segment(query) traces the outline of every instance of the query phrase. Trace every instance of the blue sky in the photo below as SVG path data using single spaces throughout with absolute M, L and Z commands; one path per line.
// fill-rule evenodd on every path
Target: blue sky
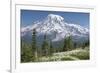
M 89 13 L 84 13 L 80 12 L 82 13 L 76 12 L 62 12 L 58 11 L 60 12 L 56 11 L 58 12 L 54 11 L 44 11 L 30 10 L 21 10 L 21 27 L 30 25 L 34 22 L 37 21 L 41 21 L 49 15 L 47 14 L 55 14 L 59 15 L 63 17 L 67 23 L 79 24 L 80 25 L 84 27 L 89 28 Z

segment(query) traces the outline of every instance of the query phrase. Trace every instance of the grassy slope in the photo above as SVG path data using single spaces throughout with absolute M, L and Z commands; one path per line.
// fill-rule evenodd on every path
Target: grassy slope
M 58 53 L 54 53 L 53 55 L 49 57 L 45 57 L 39 58 L 39 61 L 47 62 L 48 61 L 65 61 L 70 60 L 68 61 L 77 60 L 88 60 L 89 58 L 89 48 L 87 47 L 84 49 L 78 48 L 75 50 L 63 52 Z

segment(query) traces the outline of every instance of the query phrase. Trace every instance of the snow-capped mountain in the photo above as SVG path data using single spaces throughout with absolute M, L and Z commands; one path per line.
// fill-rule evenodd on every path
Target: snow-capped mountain
M 41 21 L 34 22 L 33 25 L 28 26 L 24 27 L 21 28 L 21 37 L 25 37 L 28 36 L 28 38 L 31 37 L 32 33 L 32 31 L 35 27 L 37 34 L 38 37 L 45 34 L 49 36 L 49 40 L 50 39 L 53 41 L 59 41 L 70 35 L 76 38 L 83 38 L 81 37 L 87 38 L 89 35 L 89 30 L 88 29 L 81 26 L 77 24 L 73 24 L 67 23 L 63 17 L 59 15 L 53 14 L 49 14 L 46 18 Z

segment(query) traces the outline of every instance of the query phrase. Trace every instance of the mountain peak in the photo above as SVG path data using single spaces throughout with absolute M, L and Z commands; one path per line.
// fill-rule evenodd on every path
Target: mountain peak
M 23 38 L 25 36 L 29 36 L 27 35 L 31 36 L 32 34 L 33 27 L 34 28 L 36 28 L 37 32 L 37 36 L 41 36 L 40 37 L 45 34 L 48 34 L 46 35 L 50 36 L 50 39 L 53 41 L 58 41 L 64 39 L 65 37 L 66 35 L 66 37 L 69 36 L 69 32 L 71 36 L 78 38 L 84 37 L 88 37 L 89 33 L 89 30 L 77 24 L 70 24 L 64 21 L 64 18 L 62 16 L 54 14 L 49 14 L 44 20 L 36 23 L 31 26 L 30 26 L 23 28 L 23 30 L 21 31 Z
M 58 21 L 63 21 L 64 19 L 62 16 L 54 14 L 49 14 L 47 17 L 48 19 Z

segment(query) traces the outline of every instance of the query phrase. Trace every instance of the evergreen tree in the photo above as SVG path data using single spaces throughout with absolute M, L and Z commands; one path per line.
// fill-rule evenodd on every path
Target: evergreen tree
M 89 40 L 85 41 L 84 41 L 82 45 L 82 49 L 84 49 L 84 48 L 89 46 L 90 42 L 89 44 Z
M 49 51 L 49 42 L 48 44 L 46 33 L 44 36 L 44 40 L 42 46 L 42 54 L 43 56 L 47 56 Z
M 85 43 L 85 46 L 89 46 L 90 42 L 89 44 L 89 40 L 88 39 Z
M 65 38 L 64 41 L 63 51 L 67 51 L 68 49 L 68 38 Z
M 74 42 L 73 47 L 75 50 L 77 48 L 77 44 L 78 43 Z
M 85 47 L 85 42 L 83 42 L 82 47 L 83 50 Z
M 23 41 L 21 41 L 21 62 L 28 62 L 32 61 L 32 56 L 33 58 L 31 46 L 27 43 Z
M 51 56 L 53 52 L 52 40 L 51 42 L 50 40 L 50 43 L 49 54 Z
M 33 29 L 32 38 L 32 51 L 33 53 L 34 61 L 37 61 L 38 57 L 37 53 L 38 55 L 37 51 L 36 42 L 36 29 Z
M 73 48 L 73 42 L 71 36 L 68 37 L 67 36 L 64 40 L 64 42 L 63 51 L 65 51 L 72 50 Z
M 72 50 L 73 48 L 73 44 L 72 37 L 70 35 L 68 38 L 68 46 L 69 50 Z

